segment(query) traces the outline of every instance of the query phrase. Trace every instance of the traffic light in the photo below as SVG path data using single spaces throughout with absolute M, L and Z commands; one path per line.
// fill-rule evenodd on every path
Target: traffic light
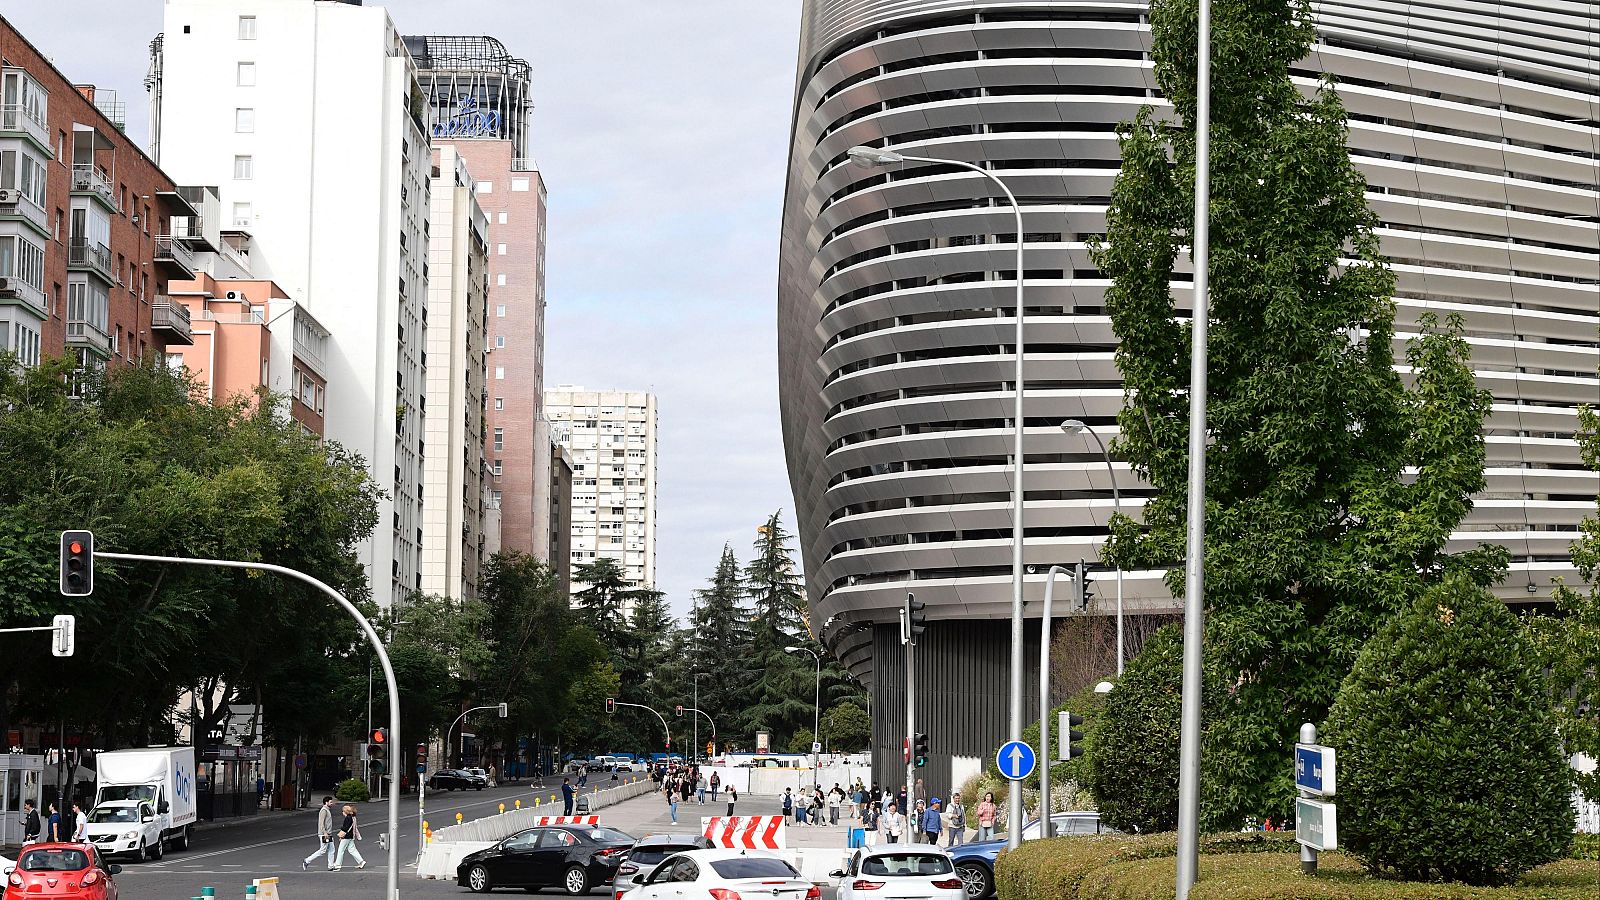
M 1081 756 L 1084 751 L 1081 742 L 1085 736 L 1075 728 L 1084 724 L 1084 719 L 1080 716 L 1064 710 L 1058 713 L 1059 761 L 1066 761 Z
M 66 530 L 60 534 L 60 593 L 64 596 L 89 596 L 93 590 L 93 532 L 85 530 Z
M 389 740 L 389 733 L 387 728 L 375 728 L 370 732 L 367 748 L 367 753 L 369 757 L 376 759 L 384 757 L 387 752 Z
M 925 733 L 916 733 L 914 743 L 914 759 L 916 767 L 924 767 L 927 765 L 929 753 L 929 736 Z
M 608 714 L 615 714 L 615 702 L 614 698 L 606 698 L 605 703 L 605 712 Z
M 675 713 L 676 717 L 682 717 L 684 713 L 684 707 L 681 705 L 677 705 L 675 708 Z
M 420 771 L 425 771 L 428 757 L 428 746 L 424 743 L 420 743 L 416 745 L 416 763 Z
M 75 648 L 75 616 L 68 614 L 63 614 L 54 616 L 54 641 L 52 647 L 53 655 L 59 657 L 69 657 L 73 655 Z
M 1075 583 L 1077 590 L 1077 604 L 1079 611 L 1088 609 L 1094 596 L 1090 580 L 1090 569 L 1086 561 L 1080 559 L 1077 565 L 1075 575 Z
M 906 617 L 909 627 L 909 640 L 913 645 L 926 629 L 926 602 L 916 600 L 913 594 L 908 593 L 906 603 Z

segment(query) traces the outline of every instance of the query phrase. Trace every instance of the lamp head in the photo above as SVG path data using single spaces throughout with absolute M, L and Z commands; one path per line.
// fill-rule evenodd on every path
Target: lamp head
M 892 151 L 877 149 L 864 146 L 855 146 L 848 151 L 848 155 L 854 164 L 863 168 L 875 168 L 899 164 L 904 162 L 904 157 Z
M 1101 681 L 1095 685 L 1094 692 L 1098 694 L 1106 694 L 1111 692 L 1114 688 L 1114 683 L 1107 681 Z
M 1066 432 L 1074 434 L 1081 434 L 1086 433 L 1089 429 L 1087 425 L 1083 421 L 1075 419 L 1068 419 L 1061 423 L 1061 429 Z
M 784 648 L 786 652 L 796 652 L 802 648 L 795 646 L 788 646 Z

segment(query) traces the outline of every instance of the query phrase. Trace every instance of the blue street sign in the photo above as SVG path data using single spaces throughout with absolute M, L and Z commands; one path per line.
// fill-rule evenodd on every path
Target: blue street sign
M 1326 796 L 1336 793 L 1335 773 L 1336 765 L 1336 755 L 1333 748 L 1313 744 L 1297 743 L 1295 749 L 1295 783 L 1300 790 L 1312 794 Z
M 1010 780 L 1023 780 L 1033 775 L 1037 762 L 1036 753 L 1030 745 L 1020 741 L 1013 741 L 1005 744 L 999 749 L 996 756 L 997 766 L 1003 776 Z

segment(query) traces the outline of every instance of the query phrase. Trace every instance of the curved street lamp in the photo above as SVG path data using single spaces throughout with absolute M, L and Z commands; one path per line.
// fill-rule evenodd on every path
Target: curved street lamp
M 1081 420 L 1069 419 L 1062 423 L 1061 428 L 1068 433 L 1077 434 L 1086 434 L 1093 437 L 1105 460 L 1111 482 L 1115 511 L 1121 514 L 1120 495 L 1111 458 L 1104 442 L 1096 432 Z M 1119 676 L 1124 673 L 1124 617 L 1123 594 L 1123 569 L 1119 563 L 1117 569 L 1116 636 L 1117 645 L 1116 654 L 1116 671 Z

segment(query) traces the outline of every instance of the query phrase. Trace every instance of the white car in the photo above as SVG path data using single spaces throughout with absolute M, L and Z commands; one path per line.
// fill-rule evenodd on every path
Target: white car
M 924 898 L 928 900 L 965 900 L 966 894 L 950 857 L 944 850 L 930 845 L 882 845 L 854 851 L 845 868 L 829 873 L 837 881 L 836 900 L 890 900 L 894 898 Z
M 626 900 L 678 900 L 687 896 L 716 898 L 720 900 L 751 900 L 759 895 L 764 900 L 821 900 L 821 889 L 805 880 L 793 866 L 782 858 L 761 850 L 705 849 L 676 853 L 659 864 L 631 890 L 615 895 Z
M 104 857 L 122 854 L 136 854 L 141 860 L 158 859 L 162 856 L 161 826 L 150 803 L 143 800 L 105 800 L 88 813 L 87 838 Z

